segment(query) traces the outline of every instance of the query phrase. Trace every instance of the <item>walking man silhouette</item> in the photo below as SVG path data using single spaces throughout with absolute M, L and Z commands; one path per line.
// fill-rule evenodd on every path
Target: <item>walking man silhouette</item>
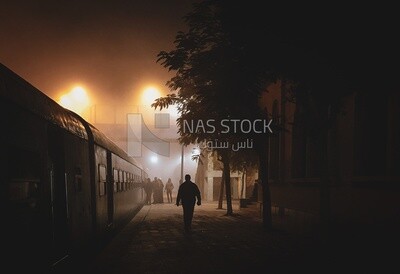
M 191 181 L 191 176 L 188 174 L 185 175 L 185 180 L 179 187 L 177 196 L 176 201 L 176 205 L 178 206 L 182 203 L 183 210 L 183 214 L 184 226 L 185 232 L 191 232 L 191 226 L 196 200 L 197 198 L 197 205 L 200 206 L 201 204 L 201 196 L 200 191 L 197 185 Z

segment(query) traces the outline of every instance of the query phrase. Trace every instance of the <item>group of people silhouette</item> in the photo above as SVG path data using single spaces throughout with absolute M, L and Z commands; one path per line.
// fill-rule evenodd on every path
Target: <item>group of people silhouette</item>
M 159 179 L 158 177 L 154 177 L 153 181 L 149 178 L 148 177 L 145 183 L 144 188 L 146 195 L 146 203 L 147 205 L 159 203 L 164 203 L 164 194 L 163 192 L 165 191 L 167 195 L 168 203 L 172 203 L 172 190 L 174 189 L 174 185 L 170 177 L 165 185 L 164 184 L 160 177 Z

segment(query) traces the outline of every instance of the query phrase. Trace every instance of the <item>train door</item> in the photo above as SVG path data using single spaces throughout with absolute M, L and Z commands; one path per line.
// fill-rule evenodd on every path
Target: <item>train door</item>
M 114 185 L 116 181 L 116 178 L 114 178 L 112 167 L 112 160 L 111 153 L 107 151 L 107 167 L 108 169 L 107 174 L 109 175 L 107 179 L 107 210 L 108 214 L 107 225 L 110 229 L 111 228 L 113 224 L 114 214 Z
M 68 257 L 68 215 L 67 192 L 67 183 L 65 169 L 65 157 L 63 133 L 58 129 L 50 126 L 48 132 L 49 158 L 51 197 L 52 232 L 53 248 L 53 263 L 54 265 L 62 261 Z
M 3 238 L 1 245 L 6 254 L 2 254 L 2 267 L 10 268 L 17 272 L 23 272 L 30 268 L 31 270 L 43 267 L 42 262 L 47 263 L 43 259 L 47 254 L 48 249 L 42 248 L 47 246 L 47 217 L 45 209 L 43 194 L 42 165 L 41 157 L 38 153 L 14 146 L 8 146 L 4 154 L 7 160 L 2 163 L 7 166 L 2 175 L 1 193 L 2 227 Z

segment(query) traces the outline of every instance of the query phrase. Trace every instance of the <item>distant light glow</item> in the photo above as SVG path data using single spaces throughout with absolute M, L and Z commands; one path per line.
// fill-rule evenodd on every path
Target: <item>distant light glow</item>
M 153 87 L 148 87 L 143 91 L 142 98 L 142 102 L 146 105 L 150 106 L 157 98 L 161 97 L 161 93 L 160 92 L 157 88 Z
M 72 89 L 69 93 L 65 94 L 60 97 L 59 104 L 65 108 L 66 108 L 77 113 L 78 114 L 82 115 L 85 110 L 89 105 L 90 103 L 89 98 L 86 91 L 83 87 L 77 86 Z
M 62 95 L 60 99 L 60 104 L 64 107 L 70 109 L 72 109 L 73 105 L 73 103 L 69 95 L 70 94 L 64 94 L 66 95 Z
M 88 104 L 89 100 L 86 92 L 83 88 L 78 86 L 78 87 L 73 88 L 71 92 L 70 93 L 75 102 L 78 102 L 84 104 Z
M 158 157 L 154 155 L 150 157 L 150 161 L 153 163 L 157 163 L 158 161 Z

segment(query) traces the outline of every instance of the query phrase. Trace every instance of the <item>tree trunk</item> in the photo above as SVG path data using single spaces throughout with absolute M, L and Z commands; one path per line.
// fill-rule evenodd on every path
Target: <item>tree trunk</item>
M 230 173 L 230 169 L 229 154 L 224 157 L 223 158 L 224 173 L 225 175 L 224 177 L 226 194 L 227 210 L 227 215 L 232 215 L 233 213 L 232 203 L 231 196 L 231 192 Z
M 242 175 L 242 180 L 241 189 L 240 198 L 243 199 L 247 197 L 244 197 L 244 191 L 245 183 L 247 183 L 243 180 L 245 180 L 246 169 L 244 167 Z
M 269 187 L 268 178 L 268 136 L 261 144 L 261 148 L 259 156 L 259 177 L 261 182 L 262 192 L 262 201 L 263 199 L 262 211 L 263 227 L 267 230 L 272 230 L 272 223 L 271 202 L 270 191 Z

